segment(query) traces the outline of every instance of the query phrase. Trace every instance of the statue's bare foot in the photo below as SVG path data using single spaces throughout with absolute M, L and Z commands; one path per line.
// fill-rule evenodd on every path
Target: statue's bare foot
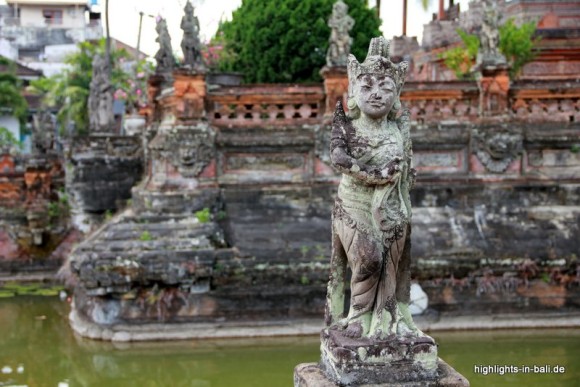
M 345 330 L 344 330 L 343 334 L 345 337 L 354 338 L 359 338 L 361 337 L 363 332 L 363 328 L 361 322 L 359 321 L 355 321 L 350 323 L 349 323 Z

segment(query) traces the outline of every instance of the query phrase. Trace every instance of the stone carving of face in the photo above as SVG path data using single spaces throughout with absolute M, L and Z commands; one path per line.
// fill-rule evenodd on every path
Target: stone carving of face
M 363 74 L 357 78 L 355 99 L 358 106 L 362 113 L 373 119 L 379 119 L 390 113 L 396 98 L 396 88 L 392 79 L 386 76 L 374 74 Z

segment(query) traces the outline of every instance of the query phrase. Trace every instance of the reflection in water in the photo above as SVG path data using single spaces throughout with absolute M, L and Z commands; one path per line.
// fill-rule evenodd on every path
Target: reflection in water
M 319 356 L 319 337 L 267 339 L 214 340 L 143 343 L 113 343 L 88 340 L 73 336 L 67 322 L 68 305 L 55 298 L 38 298 L 20 297 L 0 300 L 0 385 L 55 386 L 184 386 L 207 387 L 232 386 L 292 386 L 293 367 L 299 363 L 317 361 Z M 580 377 L 580 330 L 545 330 L 541 331 L 522 331 L 439 333 L 434 335 L 440 346 L 440 356 L 471 380 L 472 386 L 526 385 L 575 386 Z M 563 365 L 567 372 L 562 375 L 530 374 L 474 375 L 474 365 Z

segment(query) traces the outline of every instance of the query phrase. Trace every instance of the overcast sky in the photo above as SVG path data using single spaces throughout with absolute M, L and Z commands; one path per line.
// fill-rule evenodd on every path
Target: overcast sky
M 137 42 L 140 10 L 144 13 L 141 42 L 141 50 L 152 56 L 157 50 L 158 46 L 156 42 L 155 19 L 147 15 L 155 16 L 160 15 L 167 19 L 174 50 L 179 50 L 182 33 L 180 26 L 180 22 L 186 0 L 110 0 L 109 5 L 111 35 L 129 45 L 136 46 Z M 233 11 L 241 4 L 241 0 L 192 0 L 195 10 L 200 22 L 202 40 L 206 41 L 215 33 L 220 18 L 230 19 Z M 402 35 L 402 0 L 383 0 L 381 8 L 382 26 L 381 28 L 386 38 Z M 407 36 L 418 36 L 420 44 L 423 25 L 431 20 L 431 15 L 438 10 L 438 0 L 431 0 L 431 6 L 427 12 L 423 11 L 419 0 L 408 0 L 408 11 Z M 467 10 L 468 0 L 459 0 L 462 10 Z M 376 0 L 369 0 L 369 5 L 374 6 Z M 99 0 L 104 11 L 105 0 Z M 6 1 L 1 0 L 0 4 Z

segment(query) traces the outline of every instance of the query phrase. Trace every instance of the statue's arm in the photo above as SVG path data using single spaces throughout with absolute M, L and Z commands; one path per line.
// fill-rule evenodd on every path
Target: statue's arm
M 389 183 L 391 180 L 382 176 L 381 171 L 377 168 L 370 168 L 365 164 L 360 162 L 351 156 L 348 151 L 347 140 L 348 133 L 347 126 L 349 124 L 342 106 L 342 102 L 338 101 L 332 127 L 330 147 L 330 156 L 332 165 L 340 172 L 353 177 L 367 184 L 383 185 Z
M 405 158 L 405 163 L 406 167 L 404 173 L 406 182 L 409 190 L 413 188 L 415 182 L 416 176 L 416 171 L 413 167 L 413 157 L 412 142 L 410 134 L 410 110 L 405 109 L 401 115 L 397 120 L 397 125 L 401 133 L 403 138 L 403 142 Z

